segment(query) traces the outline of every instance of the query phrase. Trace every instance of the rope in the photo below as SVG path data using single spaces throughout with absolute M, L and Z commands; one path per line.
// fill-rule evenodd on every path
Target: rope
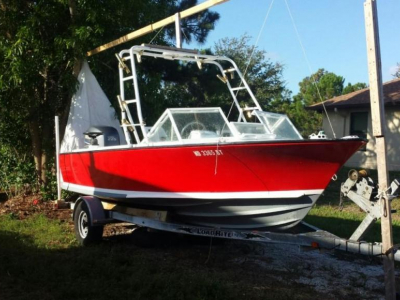
M 299 33 L 292 14 L 288 4 L 287 0 L 285 0 L 285 3 L 290 17 L 298 40 L 300 44 L 301 48 L 310 72 L 312 74 L 314 73 L 313 72 L 304 47 Z M 336 135 L 334 130 L 330 119 L 323 100 L 319 89 L 315 79 L 315 76 L 311 76 L 314 86 L 315 86 L 317 90 L 318 96 L 319 97 L 325 113 L 327 117 L 328 122 L 332 131 L 334 137 L 336 140 Z
M 243 74 L 243 78 L 244 78 L 247 72 L 254 54 L 256 48 L 260 39 L 262 33 L 266 24 L 266 22 L 268 18 L 274 2 L 276 0 L 272 0 L 268 9 L 262 25 L 259 32 L 258 36 L 254 45 L 252 49 L 252 52 L 249 59 L 248 63 Z M 239 86 L 244 82 L 242 80 Z M 237 92 L 238 94 L 238 91 Z
M 187 41 L 189 41 L 189 40 L 184 31 L 185 30 L 181 30 L 182 34 L 183 34 Z
M 149 43 L 149 44 L 153 44 L 152 43 L 154 40 L 164 28 L 165 26 L 161 27 L 160 29 L 152 39 Z
M 260 39 L 268 18 L 274 2 L 276 0 L 272 0 L 269 6 L 265 17 L 263 23 L 261 27 L 255 43 L 253 46 L 247 65 L 243 74 L 244 79 L 246 75 L 249 67 L 251 63 L 256 48 Z M 229 111 L 227 115 L 228 120 L 231 113 L 234 106 L 234 102 L 233 100 Z M 217 173 L 218 155 L 216 155 L 215 170 L 214 175 L 218 174 Z M 217 150 L 219 150 L 219 146 L 220 138 L 217 143 Z M 241 79 L 241 83 L 240 81 L 239 88 L 243 83 L 243 79 Z M 221 132 L 222 133 L 226 125 L 225 123 L 222 129 Z M 239 91 L 237 89 L 235 97 L 238 95 Z

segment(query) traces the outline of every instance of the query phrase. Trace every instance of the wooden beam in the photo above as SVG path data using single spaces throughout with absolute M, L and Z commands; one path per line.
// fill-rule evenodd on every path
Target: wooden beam
M 370 99 L 373 135 L 376 141 L 376 150 L 378 177 L 378 184 L 379 188 L 378 192 L 381 196 L 379 200 L 383 211 L 381 219 L 382 249 L 383 253 L 383 261 L 385 276 L 385 294 L 387 300 L 396 299 L 395 277 L 394 268 L 393 238 L 391 211 L 391 202 L 386 191 L 388 186 L 388 177 L 386 153 L 385 130 L 386 125 L 384 103 L 382 87 L 382 78 L 380 48 L 376 0 L 366 0 L 364 4 L 368 65 L 369 73 L 370 95 Z
M 175 14 L 162 20 L 132 32 L 117 39 L 113 41 L 98 47 L 92 50 L 87 52 L 87 56 L 91 56 L 98 53 L 121 44 L 144 35 L 152 32 L 167 25 L 171 24 L 175 22 Z M 180 18 L 182 19 L 190 16 L 194 14 L 198 13 L 211 7 L 228 1 L 230 0 L 209 0 L 198 5 L 185 10 L 180 13 Z

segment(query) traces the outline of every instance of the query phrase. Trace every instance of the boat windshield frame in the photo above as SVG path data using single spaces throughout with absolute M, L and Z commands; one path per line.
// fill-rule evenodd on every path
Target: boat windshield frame
M 173 143 L 177 142 L 184 143 L 192 143 L 198 141 L 208 141 L 217 140 L 221 138 L 234 137 L 235 133 L 232 127 L 221 108 L 217 107 L 209 107 L 205 108 L 169 108 L 165 111 L 154 125 L 147 132 L 147 141 L 142 141 L 142 144 L 153 143 Z
M 303 140 L 303 138 L 297 129 L 293 124 L 286 114 L 281 114 L 263 111 L 254 111 L 252 114 L 257 117 L 257 118 L 266 128 L 268 133 L 275 135 L 275 139 L 284 140 Z

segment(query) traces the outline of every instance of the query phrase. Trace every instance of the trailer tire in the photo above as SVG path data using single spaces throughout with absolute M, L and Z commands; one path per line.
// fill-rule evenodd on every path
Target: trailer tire
M 90 211 L 87 205 L 84 201 L 80 201 L 75 210 L 74 215 L 74 220 L 75 234 L 76 238 L 80 244 L 85 246 L 91 244 L 98 242 L 102 240 L 103 230 L 104 226 L 99 225 L 95 226 L 91 225 L 91 221 L 92 215 L 91 217 Z

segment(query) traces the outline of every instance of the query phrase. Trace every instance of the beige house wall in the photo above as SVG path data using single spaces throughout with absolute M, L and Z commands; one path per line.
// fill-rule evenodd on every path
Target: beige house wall
M 370 109 L 365 108 L 363 109 L 347 109 L 332 111 L 328 112 L 333 129 L 336 134 L 336 138 L 339 138 L 350 135 L 350 114 L 353 112 L 363 112 L 368 111 L 368 134 L 367 132 L 368 143 L 365 151 L 358 151 L 346 162 L 345 166 L 357 168 L 361 168 L 376 169 L 375 139 L 372 136 L 371 118 Z M 386 136 L 387 151 L 388 169 L 391 171 L 400 171 L 400 112 L 398 108 L 390 108 L 386 108 L 386 122 L 387 124 L 385 138 Z M 325 114 L 323 117 L 323 128 L 328 137 L 329 138 L 333 138 L 333 132 Z

